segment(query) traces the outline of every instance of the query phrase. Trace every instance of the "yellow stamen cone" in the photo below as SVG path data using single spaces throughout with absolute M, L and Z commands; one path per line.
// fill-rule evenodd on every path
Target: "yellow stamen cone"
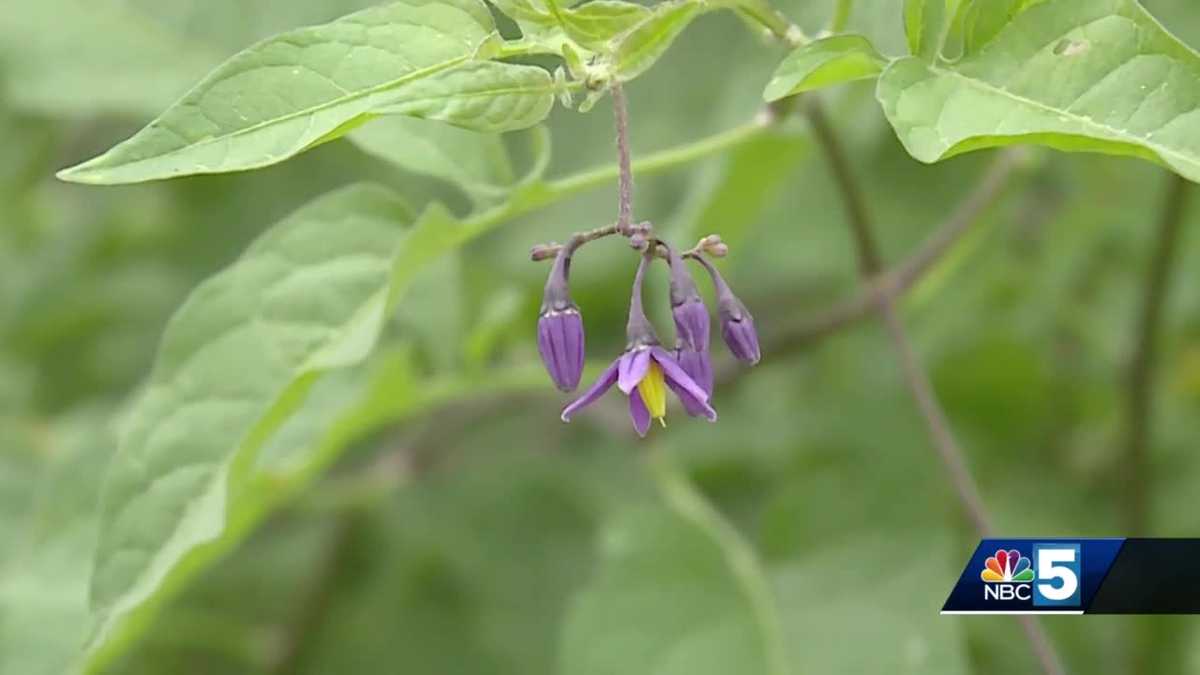
M 651 416 L 665 425 L 664 420 L 666 409 L 666 386 L 663 371 L 656 361 L 651 360 L 647 373 L 638 385 L 638 391 Z

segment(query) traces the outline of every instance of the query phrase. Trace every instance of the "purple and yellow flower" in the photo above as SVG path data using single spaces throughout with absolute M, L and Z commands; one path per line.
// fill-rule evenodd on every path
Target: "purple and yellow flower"
M 665 349 L 658 345 L 640 345 L 626 351 L 612 363 L 591 387 L 578 399 L 564 408 L 561 416 L 564 422 L 569 422 L 574 413 L 596 401 L 615 384 L 621 392 L 628 396 L 630 415 L 635 429 L 640 436 L 645 436 L 653 418 L 665 425 L 666 403 L 666 389 L 671 388 L 686 408 L 700 410 L 711 421 L 717 420 L 717 414 L 708 403 L 708 395 L 680 366 Z
M 665 427 L 666 391 L 668 387 L 675 392 L 688 410 L 697 410 L 711 421 L 716 421 L 717 414 L 708 403 L 709 394 L 689 376 L 668 351 L 662 348 L 653 327 L 645 315 L 642 305 L 641 292 L 645 271 L 653 256 L 648 251 L 643 255 L 634 280 L 627 330 L 628 345 L 624 353 L 611 364 L 600 377 L 581 397 L 564 408 L 561 415 L 564 422 L 569 422 L 573 414 L 597 400 L 615 384 L 621 392 L 628 395 L 630 415 L 635 429 L 640 436 L 645 436 L 653 419 L 658 419 Z
M 561 249 L 556 258 L 546 284 L 543 303 L 539 314 L 538 327 L 538 351 L 555 385 L 562 391 L 573 391 L 579 384 L 585 360 L 583 323 L 579 310 L 570 297 L 568 279 L 572 248 L 569 244 Z

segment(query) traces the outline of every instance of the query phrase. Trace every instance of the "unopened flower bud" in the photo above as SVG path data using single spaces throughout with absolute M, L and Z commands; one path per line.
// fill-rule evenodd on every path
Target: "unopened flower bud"
M 679 253 L 673 248 L 667 247 L 670 266 L 670 299 L 673 317 L 676 326 L 677 340 L 683 348 L 696 352 L 706 352 L 709 346 L 710 324 L 710 317 L 697 288 Z
M 759 344 L 753 318 L 749 312 L 741 302 L 731 292 L 727 298 L 722 299 L 719 303 L 718 313 L 721 321 L 722 337 L 731 352 L 735 357 L 752 365 L 757 363 L 761 357 Z
M 538 349 L 547 370 L 555 384 L 561 391 L 572 391 L 578 386 L 584 365 L 584 331 L 580 312 L 569 296 L 568 278 L 571 252 L 569 247 L 563 247 L 558 253 L 546 284 L 544 298 L 538 321 Z
M 735 357 L 752 365 L 757 363 L 761 357 L 759 344 L 753 318 L 745 306 L 734 294 L 716 269 L 701 255 L 694 258 L 706 268 L 712 279 L 716 292 L 718 307 L 718 314 L 721 324 L 722 336 L 727 346 Z

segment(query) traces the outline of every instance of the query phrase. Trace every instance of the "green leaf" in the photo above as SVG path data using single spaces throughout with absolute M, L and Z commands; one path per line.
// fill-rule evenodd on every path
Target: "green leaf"
M 160 590 L 174 569 L 188 564 L 189 555 L 218 538 L 238 513 L 235 502 L 258 450 L 303 399 L 314 378 L 322 372 L 360 362 L 373 347 L 394 288 L 392 266 L 403 238 L 403 225 L 411 216 L 406 206 L 382 189 L 355 185 L 319 199 L 267 231 L 234 265 L 199 286 L 168 324 L 150 381 L 129 415 L 107 480 L 91 592 L 98 625 L 88 649 L 93 658 L 117 636 L 130 614 Z
M 0 535 L 5 543 L 0 550 L 0 675 L 58 675 L 68 671 L 72 659 L 86 637 L 88 624 L 87 577 L 97 534 L 96 502 L 101 481 L 96 480 L 110 457 L 113 444 L 108 424 L 109 410 L 81 409 L 51 420 L 40 420 L 36 429 L 9 437 L 18 426 L 6 419 L 0 450 Z
M 496 40 L 490 13 L 479 0 L 408 0 L 358 12 L 328 24 L 289 32 L 255 45 L 228 60 L 145 129 L 103 155 L 59 174 L 63 180 L 102 184 L 138 182 L 185 175 L 251 169 L 274 164 L 342 134 L 380 106 L 411 107 L 412 114 L 464 123 L 481 112 L 468 105 L 463 120 L 438 105 L 458 109 L 464 103 L 445 99 L 445 89 L 455 78 L 425 87 L 424 80 L 470 62 Z M 464 80 L 478 88 L 475 71 Z
M 477 200 L 495 199 L 503 195 L 515 179 L 508 153 L 499 135 L 482 133 L 422 119 L 395 116 L 382 118 L 351 132 L 347 138 L 367 153 L 392 163 L 408 171 L 441 179 L 456 184 Z
M 601 538 L 602 561 L 596 578 L 576 599 L 564 628 L 561 672 L 565 675 L 620 675 L 637 672 L 656 675 L 777 674 L 786 672 L 766 581 L 745 544 L 662 456 L 651 459 L 668 507 L 631 509 L 607 527 Z
M 464 65 L 412 83 L 401 88 L 391 100 L 382 101 L 372 111 L 373 115 L 399 114 L 441 121 L 481 132 L 502 132 L 528 128 L 544 120 L 554 104 L 557 89 L 549 72 L 539 67 L 485 61 Z
M 803 45 L 788 55 L 776 70 L 764 93 L 764 100 L 770 102 L 792 95 L 850 81 L 876 78 L 887 63 L 864 36 L 849 34 L 829 37 Z
M 694 18 L 705 10 L 701 4 L 687 0 L 659 4 L 651 14 L 621 37 L 614 48 L 614 73 L 620 81 L 632 80 L 652 66 L 659 59 Z
M 1021 143 L 1035 143 L 1066 151 L 1082 151 L 1134 156 L 1163 163 L 1192 181 L 1200 178 L 1200 56 L 1168 33 L 1134 0 L 1060 0 L 1031 4 L 999 26 L 1007 14 L 977 15 L 963 42 L 971 48 L 956 62 L 928 64 L 914 57 L 895 61 L 880 77 L 877 94 L 887 116 L 907 151 L 920 161 L 933 162 L 972 150 Z
M 619 0 L 594 0 L 577 8 L 557 9 L 557 3 L 552 2 L 551 7 L 566 35 L 579 44 L 592 50 L 601 51 L 607 50 L 611 41 L 652 16 L 651 10 L 636 4 Z
M 904 21 L 905 33 L 911 54 L 927 61 L 933 60 L 940 54 L 950 31 L 958 16 L 965 0 L 905 0 L 904 9 Z

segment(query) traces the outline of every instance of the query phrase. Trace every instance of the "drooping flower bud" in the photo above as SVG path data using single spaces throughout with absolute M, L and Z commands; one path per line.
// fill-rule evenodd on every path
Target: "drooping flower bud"
M 761 357 L 757 334 L 752 316 L 745 306 L 733 293 L 719 273 L 702 255 L 694 258 L 705 267 L 711 276 L 715 288 L 718 305 L 718 314 L 721 324 L 722 336 L 727 346 L 735 357 L 752 365 L 757 363 Z
M 727 346 L 735 357 L 752 365 L 758 363 L 761 357 L 759 344 L 753 318 L 743 304 L 731 292 L 727 298 L 720 299 L 718 311 L 722 327 L 722 336 Z
M 569 245 L 563 247 L 558 253 L 547 281 L 538 323 L 538 350 L 549 374 L 557 387 L 563 391 L 572 391 L 578 386 L 584 365 L 584 329 L 579 309 L 570 298 L 568 280 L 570 261 L 573 248 Z
M 676 326 L 678 347 L 695 352 L 706 352 L 709 346 L 710 326 L 710 317 L 697 288 L 680 255 L 674 248 L 667 247 L 670 266 L 670 299 L 674 321 Z

